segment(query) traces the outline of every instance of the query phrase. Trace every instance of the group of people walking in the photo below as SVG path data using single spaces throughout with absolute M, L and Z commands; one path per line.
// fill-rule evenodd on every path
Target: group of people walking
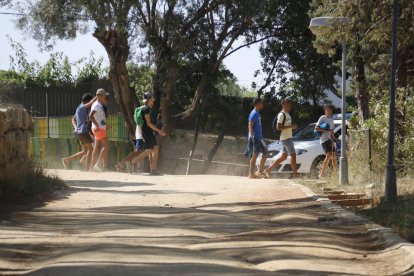
M 85 171 L 103 171 L 108 165 L 108 153 L 110 145 L 107 135 L 107 115 L 108 117 L 107 107 L 109 98 L 109 94 L 103 89 L 98 89 L 95 96 L 89 93 L 84 94 L 82 97 L 82 101 L 78 106 L 72 119 L 72 123 L 74 130 L 74 134 L 82 145 L 82 151 L 79 152 L 73 155 L 62 159 L 63 166 L 70 169 L 74 160 L 80 159 Z
M 102 88 L 97 90 L 95 97 L 89 93 L 83 95 L 82 101 L 77 108 L 72 120 L 75 135 L 82 146 L 82 151 L 61 160 L 65 168 L 70 168 L 74 160 L 79 159 L 85 171 L 102 172 L 108 168 L 108 154 L 110 146 L 107 134 L 108 129 L 107 120 L 108 115 L 107 108 L 109 94 Z M 269 178 L 272 171 L 290 156 L 290 161 L 294 179 L 299 176 L 296 161 L 296 154 L 293 136 L 293 131 L 299 127 L 293 123 L 290 114 L 292 110 L 292 103 L 288 98 L 281 101 L 282 109 L 274 120 L 274 128 L 280 132 L 280 141 L 283 147 L 281 156 L 266 168 L 265 167 L 268 155 L 267 147 L 263 139 L 261 117 L 260 113 L 264 107 L 263 99 L 257 98 L 253 101 L 254 107 L 248 118 L 248 144 L 246 150 L 246 155 L 250 160 L 249 178 Z M 137 108 L 134 113 L 134 119 L 136 126 L 134 143 L 135 149 L 132 153 L 116 164 L 116 169 L 121 172 L 135 172 L 140 161 L 148 157 L 151 174 L 157 174 L 158 152 L 159 152 L 156 135 L 166 136 L 165 132 L 156 126 L 156 122 L 151 115 L 155 97 L 150 93 L 145 93 L 143 97 L 143 105 Z M 324 176 L 330 161 L 336 167 L 335 147 L 333 134 L 334 124 L 332 117 L 334 108 L 328 104 L 324 106 L 325 115 L 321 116 L 314 129 L 320 134 L 320 141 L 326 155 L 320 171 L 320 177 Z M 256 165 L 257 159 L 261 155 L 260 164 Z
M 263 100 L 259 98 L 255 98 L 253 102 L 254 107 L 249 115 L 248 122 L 248 144 L 246 150 L 246 155 L 250 161 L 249 173 L 248 177 L 253 179 L 258 178 L 269 178 L 272 171 L 290 156 L 290 161 L 293 174 L 293 178 L 299 177 L 296 160 L 296 153 L 293 136 L 293 131 L 297 129 L 297 125 L 292 123 L 292 119 L 290 113 L 292 110 L 292 104 L 290 100 L 286 98 L 281 101 L 282 110 L 278 114 L 274 121 L 274 129 L 280 132 L 280 142 L 282 145 L 282 155 L 266 168 L 265 167 L 268 155 L 267 147 L 263 139 L 261 117 L 260 112 L 264 109 L 264 104 Z M 334 124 L 332 116 L 335 108 L 330 104 L 324 105 L 324 113 L 315 125 L 315 130 L 320 136 L 320 142 L 325 153 L 325 158 L 320 171 L 319 177 L 325 176 L 329 163 L 333 162 L 333 168 L 336 168 L 336 160 L 334 138 L 333 134 Z M 261 155 L 260 163 L 257 165 L 257 158 Z M 257 166 L 257 171 L 255 170 Z
M 89 93 L 83 95 L 82 101 L 77 108 L 75 114 L 72 119 L 72 123 L 74 130 L 74 134 L 82 146 L 82 150 L 71 156 L 62 159 L 63 166 L 70 169 L 73 161 L 79 159 L 84 171 L 89 171 L 102 172 L 108 168 L 108 154 L 110 146 L 107 134 L 109 127 L 107 123 L 108 112 L 107 107 L 109 95 L 103 88 L 98 89 L 95 96 Z M 138 163 L 145 158 L 149 158 L 151 173 L 155 174 L 157 169 L 158 157 L 158 148 L 155 133 L 158 133 L 161 137 L 167 134 L 157 127 L 151 115 L 151 109 L 154 103 L 154 99 L 151 93 L 145 93 L 143 99 L 144 105 L 137 108 L 134 113 L 134 120 L 136 124 L 136 129 L 134 143 L 135 151 L 116 164 L 117 171 L 127 171 L 131 173 L 135 171 Z

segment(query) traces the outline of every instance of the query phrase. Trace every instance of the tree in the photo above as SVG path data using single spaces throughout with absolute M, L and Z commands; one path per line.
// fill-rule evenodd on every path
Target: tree
M 311 12 L 313 16 L 329 15 L 334 16 L 347 16 L 350 20 L 350 24 L 342 28 L 332 28 L 323 35 L 317 37 L 315 45 L 321 52 L 332 52 L 332 46 L 336 45 L 340 40 L 345 39 L 349 45 L 349 51 L 348 55 L 353 77 L 356 84 L 356 92 L 361 120 L 365 121 L 369 115 L 369 106 L 370 92 L 374 98 L 382 96 L 382 92 L 389 86 L 390 73 L 390 67 L 389 63 L 391 50 L 392 2 L 383 0 L 379 1 L 369 0 L 365 1 L 361 0 L 341 1 L 343 2 L 314 0 Z M 410 74 L 414 68 L 414 53 L 414 36 L 412 29 L 414 6 L 411 1 L 401 0 L 398 35 L 398 59 L 397 82 L 398 87 L 408 88 Z
M 132 0 L 119 1 L 105 0 L 70 0 L 66 1 L 54 0 L 31 0 L 29 1 L 16 1 L 19 7 L 24 15 L 19 19 L 17 24 L 19 28 L 39 41 L 40 46 L 47 49 L 53 48 L 53 42 L 58 39 L 74 39 L 78 33 L 86 33 L 92 26 L 93 30 L 93 36 L 102 44 L 106 51 L 109 59 L 109 77 L 113 90 L 115 96 L 130 132 L 133 133 L 135 129 L 135 125 L 133 121 L 133 111 L 138 102 L 136 95 L 130 88 L 129 83 L 127 66 L 130 50 L 130 42 L 136 33 L 137 16 L 136 15 L 141 6 L 141 2 Z
M 103 58 L 96 58 L 93 52 L 90 53 L 89 57 L 80 59 L 72 62 L 69 59 L 63 52 L 54 52 L 50 54 L 50 58 L 43 65 L 36 61 L 29 61 L 25 50 L 21 44 L 9 38 L 10 44 L 15 53 L 10 56 L 10 69 L 4 72 L 0 78 L 1 84 L 15 84 L 19 86 L 32 88 L 35 87 L 59 87 L 67 85 L 75 86 L 84 83 L 89 83 L 104 78 L 106 71 L 102 66 Z
M 273 36 L 261 45 L 260 52 L 263 59 L 262 64 L 262 73 L 265 77 L 263 84 L 257 90 L 258 96 L 261 96 L 266 90 L 280 98 L 288 96 L 292 98 L 297 102 L 307 102 L 312 101 L 315 106 L 325 98 L 325 90 L 328 89 L 335 91 L 334 82 L 334 77 L 337 72 L 332 66 L 332 60 L 326 55 L 317 53 L 312 43 L 313 37 L 308 27 L 310 20 L 308 13 L 310 6 L 310 1 L 303 1 L 295 2 L 283 0 L 285 1 L 273 1 L 268 7 L 268 14 L 277 14 L 277 16 L 269 17 L 265 24 L 269 25 L 269 35 Z M 270 28 L 270 26 L 279 26 L 279 28 Z M 255 76 L 259 75 L 258 71 Z

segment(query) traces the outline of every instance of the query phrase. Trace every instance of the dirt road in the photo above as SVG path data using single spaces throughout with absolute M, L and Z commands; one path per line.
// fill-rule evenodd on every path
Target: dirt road
M 90 275 L 208 275 L 227 274 L 262 275 L 272 274 L 325 275 L 392 275 L 413 273 L 414 257 L 413 246 L 355 216 L 331 207 L 320 201 L 315 201 L 309 190 L 288 180 L 249 180 L 245 178 L 225 176 L 148 176 L 113 173 L 84 173 L 76 171 L 56 171 L 70 185 L 69 189 L 56 194 L 54 199 L 45 205 L 16 211 L 4 210 L 0 211 L 0 275 Z

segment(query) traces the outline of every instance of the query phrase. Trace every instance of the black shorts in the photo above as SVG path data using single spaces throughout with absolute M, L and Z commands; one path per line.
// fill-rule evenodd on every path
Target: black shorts
M 328 153 L 335 152 L 334 142 L 332 140 L 328 140 L 322 143 L 322 147 L 325 153 Z
M 156 137 L 153 131 L 144 132 L 144 130 L 142 134 L 143 136 L 145 150 L 150 149 L 152 150 L 157 144 Z
M 80 142 L 82 145 L 93 144 L 93 140 L 89 133 L 86 133 L 82 134 L 77 134 L 77 138 Z

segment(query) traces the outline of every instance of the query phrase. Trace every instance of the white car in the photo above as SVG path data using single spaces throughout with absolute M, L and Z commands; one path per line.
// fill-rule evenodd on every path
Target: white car
M 298 173 L 303 174 L 309 174 L 313 177 L 317 177 L 319 173 L 320 167 L 324 159 L 325 155 L 318 136 L 314 132 L 316 122 L 296 131 L 293 136 L 295 148 L 296 149 Z M 270 165 L 282 155 L 282 150 L 283 146 L 279 140 L 268 145 L 267 146 L 269 153 L 265 167 Z M 273 173 L 292 173 L 292 170 L 290 162 L 290 156 L 287 159 L 274 169 Z M 341 121 L 335 120 L 335 125 L 334 134 L 336 139 L 340 140 L 341 132 Z M 259 157 L 256 164 L 259 165 L 261 157 Z M 337 148 L 337 155 L 339 151 L 340 144 Z

